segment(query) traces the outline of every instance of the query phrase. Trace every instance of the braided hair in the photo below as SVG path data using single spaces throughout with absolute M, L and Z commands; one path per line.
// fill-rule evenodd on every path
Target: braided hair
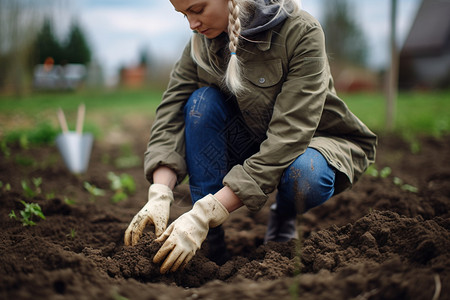
M 230 92 L 235 95 L 242 94 L 246 90 L 242 76 L 241 60 L 240 62 L 238 51 L 241 38 L 242 24 L 245 24 L 250 11 L 256 4 L 256 0 L 228 0 L 229 15 L 228 22 L 228 30 L 229 42 L 228 46 L 230 55 L 225 74 L 223 76 L 223 81 Z M 220 67 L 214 64 L 213 60 L 210 57 L 209 51 L 206 51 L 206 58 L 202 58 L 200 55 L 201 52 L 202 38 L 199 34 L 193 34 L 191 41 L 191 55 L 194 61 L 203 69 L 215 75 L 222 74 Z M 297 0 L 270 0 L 270 3 L 277 4 L 281 7 L 278 12 L 274 17 L 275 18 L 285 9 L 287 5 L 293 5 L 297 10 L 300 6 Z
M 233 94 L 239 94 L 245 89 L 242 82 L 241 77 L 241 67 L 240 62 L 237 55 L 237 50 L 239 42 L 239 38 L 241 30 L 241 22 L 239 16 L 240 8 L 236 0 L 229 0 L 228 4 L 229 10 L 229 22 L 228 29 L 229 43 L 230 57 L 225 75 L 225 82 L 227 86 Z

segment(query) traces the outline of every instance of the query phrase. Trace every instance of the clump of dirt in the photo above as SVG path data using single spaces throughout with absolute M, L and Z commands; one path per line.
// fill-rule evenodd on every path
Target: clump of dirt
M 139 166 L 131 166 L 119 170 L 112 162 L 116 152 L 99 142 L 94 146 L 88 174 L 76 176 L 69 173 L 59 157 L 56 148 L 50 146 L 25 150 L 18 148 L 11 149 L 12 156 L 0 156 L 0 180 L 3 184 L 0 188 L 0 298 L 5 299 L 166 299 L 170 298 L 203 299 L 243 298 L 248 299 L 283 299 L 294 297 L 305 299 L 431 299 L 448 299 L 450 294 L 450 198 L 450 136 L 439 138 L 421 138 L 421 153 L 412 153 L 408 144 L 397 137 L 381 137 L 376 169 L 390 168 L 393 172 L 387 176 L 365 176 L 352 188 L 298 218 L 301 238 L 284 243 L 263 243 L 270 205 L 274 200 L 274 193 L 261 212 L 254 213 L 242 208 L 233 213 L 223 226 L 228 249 L 232 256 L 224 265 L 218 266 L 206 257 L 207 247 L 206 242 L 183 271 L 161 275 L 159 271 L 160 265 L 151 262 L 160 245 L 155 240 L 152 228 L 148 228 L 136 246 L 123 246 L 123 234 L 133 216 L 145 204 L 148 185 Z M 117 203 L 110 201 L 113 195 L 106 174 L 110 171 L 129 174 L 136 180 L 137 192 L 125 201 Z M 46 220 L 36 220 L 37 226 L 26 226 L 8 216 L 13 209 L 18 216 L 23 207 L 21 200 L 40 204 Z M 190 208 L 188 186 L 184 184 L 177 187 L 170 222 Z M 26 195 L 22 187 L 22 181 L 27 181 L 32 188 L 31 179 L 42 177 L 42 184 L 33 196 Z M 86 181 L 105 191 L 105 196 L 93 196 L 83 187 Z M 134 152 L 142 154 L 145 143 L 137 132 Z M 25 156 L 35 163 L 25 165 L 20 163 Z M 109 154 L 109 159 L 104 159 L 105 152 Z

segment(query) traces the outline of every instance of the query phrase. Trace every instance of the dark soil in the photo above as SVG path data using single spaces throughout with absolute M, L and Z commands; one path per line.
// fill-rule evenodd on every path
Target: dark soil
M 287 299 L 291 298 L 312 299 L 450 299 L 450 136 L 438 138 L 420 138 L 420 152 L 413 154 L 409 144 L 395 137 L 381 137 L 376 166 L 377 171 L 389 166 L 393 170 L 388 176 L 376 177 L 366 174 L 353 188 L 331 199 L 326 203 L 299 217 L 301 240 L 263 245 L 269 206 L 274 196 L 259 213 L 251 213 L 245 208 L 238 209 L 224 224 L 227 245 L 232 255 L 232 259 L 220 267 L 205 257 L 206 244 L 197 254 L 184 271 L 165 275 L 159 274 L 159 266 L 152 263 L 153 256 L 159 247 L 150 227 L 136 247 L 123 246 L 123 234 L 133 216 L 146 202 L 148 184 L 145 180 L 142 165 L 119 169 L 113 162 L 122 155 L 118 146 L 98 141 L 94 146 L 88 172 L 80 176 L 70 174 L 63 164 L 55 146 L 49 146 L 23 150 L 12 147 L 10 156 L 0 155 L 0 181 L 4 184 L 0 189 L 0 299 Z M 110 200 L 113 194 L 106 174 L 110 172 L 131 174 L 136 181 L 137 192 L 126 200 L 115 204 Z M 37 203 L 41 206 L 46 220 L 36 220 L 36 226 L 25 226 L 7 215 L 13 210 L 18 215 L 23 206 L 20 200 Z M 176 188 L 176 200 L 171 209 L 171 221 L 190 208 L 188 188 L 185 183 Z M 21 185 L 23 179 L 33 188 L 32 178 L 42 177 L 42 184 L 34 197 L 27 198 Z M 146 143 L 146 136 L 141 132 L 131 137 L 134 153 L 140 156 Z M 82 187 L 85 181 L 105 190 L 107 195 L 94 197 Z

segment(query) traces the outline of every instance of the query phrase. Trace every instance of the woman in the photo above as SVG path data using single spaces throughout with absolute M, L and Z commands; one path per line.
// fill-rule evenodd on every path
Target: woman
M 163 261 L 161 273 L 183 269 L 204 241 L 208 239 L 210 258 L 220 264 L 227 260 L 227 254 L 221 225 L 233 211 L 244 205 L 253 212 L 262 208 L 271 192 L 278 189 L 276 202 L 271 208 L 271 214 L 265 241 L 285 241 L 296 237 L 296 215 L 320 204 L 352 185 L 374 160 L 377 138 L 359 119 L 352 114 L 336 94 L 327 59 L 323 32 L 318 22 L 299 7 L 295 0 L 170 0 L 175 10 L 185 15 L 194 34 L 172 72 L 168 88 L 158 109 L 145 157 L 145 173 L 150 183 L 148 202 L 134 218 L 125 233 L 125 245 L 136 245 L 146 224 L 154 224 L 158 242 L 164 242 L 154 259 L 155 264 Z M 178 218 L 166 229 L 170 207 L 173 200 L 172 190 L 188 173 L 193 208 Z

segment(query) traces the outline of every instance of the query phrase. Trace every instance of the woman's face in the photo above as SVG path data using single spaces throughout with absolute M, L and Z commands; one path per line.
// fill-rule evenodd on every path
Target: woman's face
M 208 38 L 211 39 L 216 37 L 222 33 L 227 31 L 229 10 L 228 9 L 228 0 L 170 0 L 176 11 L 182 13 L 189 21 L 190 28 L 204 35 Z

